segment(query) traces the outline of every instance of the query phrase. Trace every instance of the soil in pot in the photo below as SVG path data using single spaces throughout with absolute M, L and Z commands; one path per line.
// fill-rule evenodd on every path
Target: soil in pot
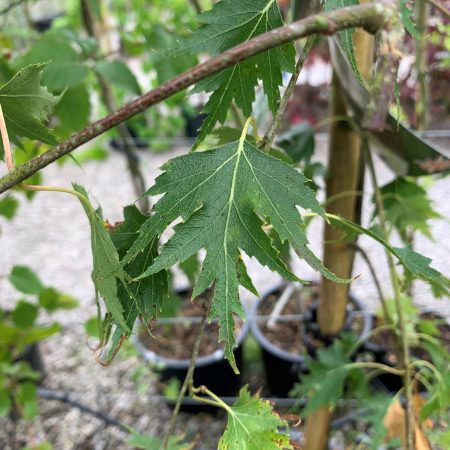
M 388 329 L 375 334 L 371 337 L 366 346 L 366 350 L 372 353 L 377 361 L 394 367 L 398 364 L 398 360 L 396 352 L 396 340 L 394 332 Z M 440 334 L 438 338 L 442 343 L 443 348 L 450 354 L 450 326 L 441 315 L 426 310 L 420 314 L 421 319 L 433 321 L 437 321 L 436 326 Z M 403 384 L 401 377 L 391 374 L 385 373 L 374 378 L 373 382 L 376 387 L 382 390 L 392 393 L 398 392 L 402 388 Z M 420 347 L 412 347 L 409 352 L 414 359 L 422 359 L 431 362 L 430 356 L 424 348 Z M 374 329 L 384 325 L 384 320 L 379 317 L 374 317 Z M 420 384 L 419 389 L 424 388 Z
M 253 324 L 253 330 L 256 338 L 262 347 L 268 385 L 272 394 L 281 397 L 287 397 L 290 390 L 299 379 L 299 375 L 305 370 L 303 355 L 307 352 L 314 355 L 316 349 L 328 343 L 319 339 L 317 325 L 314 320 L 319 294 L 319 285 L 310 285 L 295 289 L 280 315 L 303 315 L 303 318 L 275 322 L 273 327 L 269 326 L 268 321 L 256 319 Z M 257 308 L 257 316 L 270 316 L 283 290 L 279 287 L 267 295 L 259 304 Z M 349 314 L 349 319 L 347 327 L 360 335 L 366 333 L 371 326 L 366 316 Z M 361 305 L 352 297 L 349 301 L 349 312 L 359 310 Z
M 160 381 L 164 383 L 176 378 L 182 384 L 186 375 L 195 341 L 201 326 L 196 319 L 190 323 L 188 318 L 201 318 L 204 313 L 202 306 L 203 302 L 201 296 L 193 302 L 190 301 L 190 291 L 184 291 L 178 294 L 182 297 L 181 309 L 178 317 L 188 319 L 182 322 L 157 324 L 151 329 L 153 337 L 149 335 L 148 331 L 142 327 L 138 333 L 139 340 L 146 350 L 152 352 L 152 361 L 160 375 Z M 218 323 L 207 324 L 200 346 L 199 353 L 194 374 L 194 386 L 205 385 L 218 396 L 225 397 L 236 396 L 241 384 L 241 376 L 234 373 L 228 361 L 223 358 L 223 343 L 218 344 L 219 334 Z M 238 346 L 234 352 L 237 366 L 241 372 L 242 365 L 242 351 L 239 345 L 244 337 L 246 328 L 242 321 L 237 318 L 235 333 L 238 338 Z M 211 408 L 202 406 L 185 406 L 182 410 L 196 412 Z

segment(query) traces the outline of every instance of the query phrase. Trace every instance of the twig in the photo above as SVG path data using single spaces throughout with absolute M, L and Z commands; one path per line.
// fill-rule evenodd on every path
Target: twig
M 399 343 L 400 351 L 398 356 L 404 371 L 403 375 L 403 379 L 405 395 L 405 418 L 406 440 L 406 450 L 413 450 L 415 447 L 415 438 L 414 431 L 415 427 L 412 402 L 411 369 L 409 355 L 409 347 L 407 337 L 406 323 L 401 302 L 401 293 L 400 286 L 392 254 L 386 250 L 391 281 L 394 292 L 394 298 L 399 327 Z M 364 139 L 363 144 L 375 195 L 375 199 L 380 226 L 385 241 L 389 243 L 389 235 L 386 224 L 383 202 L 379 186 L 372 156 L 368 146 L 367 139 Z
M 161 447 L 161 450 L 167 450 L 170 437 L 173 435 L 177 419 L 186 391 L 192 387 L 193 380 L 193 376 L 202 338 L 204 333 L 205 328 L 210 309 L 212 299 L 214 292 L 214 284 L 210 289 L 208 296 L 203 305 L 204 312 L 200 326 L 200 329 L 196 338 L 190 362 L 187 373 L 182 386 L 178 395 L 177 400 L 168 425 L 164 437 Z
M 368 267 L 372 277 L 374 283 L 377 290 L 380 302 L 383 309 L 383 313 L 385 317 L 386 323 L 389 323 L 389 315 L 386 303 L 379 279 L 376 273 L 376 271 L 366 251 L 356 243 L 353 243 L 354 248 L 358 251 L 366 263 Z
M 192 6 L 195 10 L 197 14 L 201 14 L 202 10 L 198 0 L 189 0 Z
M 13 2 L 12 2 L 7 6 L 0 10 L 0 16 L 8 13 L 9 11 L 25 2 L 27 0 L 17 0 Z
M 149 198 L 142 196 L 146 189 L 144 177 L 140 169 L 139 161 L 133 141 L 132 137 L 126 125 L 122 122 L 117 125 L 117 130 L 119 134 L 121 146 L 124 152 L 135 193 L 139 200 L 140 208 L 144 214 L 150 211 L 150 205 Z M 113 113 L 117 109 L 112 88 L 110 84 L 99 72 L 95 71 L 95 75 L 97 79 L 100 89 L 102 101 L 109 113 Z M 80 6 L 83 23 L 88 35 L 93 38 L 100 44 L 100 40 L 95 27 L 95 20 L 92 12 L 90 8 L 88 0 L 81 0 Z
M 102 411 L 95 410 L 84 404 L 70 398 L 68 394 L 64 392 L 59 392 L 47 389 L 42 388 L 38 388 L 38 397 L 48 400 L 55 400 L 69 405 L 78 409 L 83 412 L 91 415 L 104 422 L 108 425 L 115 426 L 124 431 L 128 433 L 130 429 L 128 426 L 117 420 L 101 412 Z
M 294 40 L 314 34 L 329 35 L 346 28 L 363 27 L 370 32 L 375 32 L 387 23 L 396 12 L 397 8 L 376 2 L 344 8 L 332 12 L 315 15 L 260 35 L 202 63 L 186 71 L 151 91 L 130 102 L 113 113 L 91 124 L 55 147 L 19 166 L 13 171 L 0 179 L 0 193 L 4 192 L 53 162 L 120 123 L 125 121 L 203 79 L 254 55 Z
M 424 0 L 439 11 L 445 16 L 448 18 L 450 18 L 450 11 L 446 9 L 444 5 L 435 0 Z
M 307 39 L 296 65 L 295 70 L 290 79 L 283 96 L 280 101 L 279 105 L 275 114 L 273 120 L 262 141 L 261 148 L 266 152 L 268 152 L 272 146 L 276 132 L 280 125 L 282 117 L 285 111 L 296 85 L 299 76 L 302 69 L 311 49 L 314 45 L 317 37 L 313 36 Z
M 418 36 L 415 41 L 416 45 L 415 53 L 416 59 L 415 63 L 417 74 L 417 95 L 415 109 L 416 128 L 420 130 L 426 128 L 428 123 L 429 84 L 427 78 L 427 57 L 426 53 L 427 47 L 427 42 L 426 35 L 429 12 L 429 6 L 425 0 L 419 0 L 415 2 L 416 4 L 416 19 Z
M 0 105 L 0 131 L 4 150 L 6 163 L 9 171 L 12 171 L 14 168 L 14 164 L 8 133 L 1 104 Z

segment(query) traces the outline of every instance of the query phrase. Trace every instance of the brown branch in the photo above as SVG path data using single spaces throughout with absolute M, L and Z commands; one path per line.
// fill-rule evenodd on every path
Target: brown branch
M 9 11 L 25 2 L 27 0 L 16 0 L 16 1 L 11 3 L 7 6 L 0 10 L 0 16 L 8 13 Z
M 388 5 L 379 3 L 368 4 L 344 8 L 328 13 L 315 15 L 260 35 L 184 72 L 153 90 L 141 96 L 122 107 L 113 113 L 95 122 L 58 145 L 39 156 L 28 161 L 0 179 L 0 193 L 4 192 L 53 162 L 89 141 L 137 114 L 179 92 L 203 79 L 254 55 L 294 40 L 316 34 L 331 35 L 342 29 L 357 27 L 362 27 L 368 31 L 374 33 L 392 19 L 396 13 L 396 9 Z
M 195 10 L 197 14 L 201 14 L 202 10 L 200 4 L 198 0 L 190 0 L 190 2 L 192 6 Z
M 445 16 L 448 18 L 450 18 L 450 11 L 446 9 L 444 5 L 435 0 L 424 0 L 427 2 L 433 7 L 443 14 Z
M 280 101 L 279 106 L 276 112 L 269 128 L 266 132 L 260 146 L 265 152 L 269 152 L 272 146 L 276 132 L 280 125 L 282 117 L 288 105 L 290 99 L 295 89 L 298 78 L 311 49 L 314 45 L 316 41 L 314 37 L 309 37 L 302 50 L 302 52 L 297 62 L 294 73 L 292 75 L 289 81 L 284 94 Z
M 133 138 L 124 122 L 117 124 L 117 130 L 119 135 L 120 147 L 124 154 L 127 161 L 128 170 L 130 174 L 135 193 L 138 198 L 138 202 L 141 210 L 145 215 L 151 210 L 149 198 L 143 196 L 145 189 L 145 179 L 140 168 L 139 158 L 137 154 L 135 146 L 133 144 Z M 110 83 L 97 71 L 94 72 L 100 89 L 100 97 L 109 114 L 113 113 L 117 109 L 114 94 Z M 96 29 L 96 25 L 93 13 L 90 8 L 88 0 L 80 0 L 80 7 L 83 24 L 89 36 L 95 39 L 100 47 L 100 36 Z
M 175 428 L 178 415 L 187 390 L 192 388 L 194 371 L 200 348 L 201 341 L 204 333 L 208 317 L 210 313 L 210 310 L 215 287 L 214 284 L 207 293 L 207 297 L 204 301 L 203 306 L 203 314 L 198 333 L 196 337 L 192 354 L 187 373 L 182 386 L 179 392 L 176 403 L 167 427 L 160 450 L 166 450 L 168 447 L 170 437 L 174 435 Z

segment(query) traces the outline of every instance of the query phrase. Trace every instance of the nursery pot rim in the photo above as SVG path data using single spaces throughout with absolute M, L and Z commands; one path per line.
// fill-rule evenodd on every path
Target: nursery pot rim
M 278 347 L 267 339 L 261 330 L 259 326 L 257 318 L 258 314 L 259 307 L 264 300 L 270 295 L 278 291 L 287 285 L 284 283 L 280 283 L 275 287 L 270 289 L 253 305 L 252 309 L 252 313 L 251 330 L 256 339 L 263 348 L 267 351 L 281 358 L 293 363 L 299 364 L 303 364 L 305 359 L 303 355 L 292 353 L 282 349 Z
M 138 329 L 140 322 L 138 318 L 135 323 L 134 330 L 131 339 L 138 352 L 143 359 L 148 362 L 156 365 L 160 365 L 174 369 L 188 369 L 192 358 L 179 359 L 169 358 L 158 355 L 157 353 L 145 347 L 141 341 L 138 334 Z M 199 356 L 196 360 L 195 367 L 202 367 L 224 359 L 224 348 L 218 348 L 213 352 L 204 356 Z M 241 345 L 249 330 L 250 326 L 248 318 L 249 313 L 246 309 L 246 320 L 242 319 L 242 326 L 236 339 L 236 348 Z M 187 289 L 176 289 L 178 293 L 187 291 Z
M 426 306 L 422 308 L 418 305 L 416 305 L 418 311 L 418 315 L 425 314 L 432 314 L 436 315 L 436 318 L 443 320 L 446 325 L 450 327 L 450 317 L 443 315 L 442 312 L 438 311 L 436 307 L 432 306 Z M 383 353 L 389 350 L 387 347 L 377 343 L 371 342 L 369 339 L 365 341 L 364 346 L 367 350 L 376 353 Z M 370 317 L 373 324 L 378 316 L 374 313 L 370 313 Z
M 253 305 L 252 314 L 253 319 L 251 322 L 252 333 L 263 348 L 268 351 L 277 356 L 293 363 L 303 364 L 305 360 L 305 356 L 289 352 L 280 348 L 268 340 L 262 331 L 258 323 L 257 319 L 259 307 L 264 300 L 270 295 L 273 294 L 286 286 L 286 283 L 281 283 L 270 289 Z M 372 316 L 362 309 L 360 311 L 364 321 L 363 329 L 359 335 L 359 339 L 364 339 L 369 333 L 372 328 L 373 322 L 370 317 Z M 363 305 L 361 301 L 350 292 L 348 294 L 348 298 L 354 302 L 360 309 Z M 307 342 L 304 343 L 305 348 L 305 352 L 307 352 Z

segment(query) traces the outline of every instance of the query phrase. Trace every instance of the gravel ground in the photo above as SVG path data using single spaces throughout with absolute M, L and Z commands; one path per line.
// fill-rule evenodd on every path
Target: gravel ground
M 92 263 L 88 223 L 77 200 L 55 193 L 38 193 L 32 202 L 23 201 L 14 220 L 9 222 L 1 219 L 0 249 L 0 302 L 4 307 L 13 306 L 17 296 L 6 279 L 13 265 L 28 265 L 39 274 L 44 282 L 72 295 L 80 300 L 80 307 L 73 311 L 58 313 L 53 316 L 63 325 L 63 332 L 47 340 L 41 347 L 48 371 L 44 384 L 46 388 L 68 392 L 73 398 L 103 412 L 142 432 L 161 436 L 170 414 L 170 409 L 156 397 L 155 381 L 151 375 L 140 383 L 146 383 L 147 393 L 138 393 L 131 374 L 144 364 L 130 351 L 122 352 L 110 367 L 105 368 L 97 364 L 87 344 L 84 329 L 84 321 L 95 314 L 94 292 L 90 277 Z M 57 450 L 74 449 L 128 449 L 125 442 L 126 434 L 114 427 L 106 427 L 101 421 L 55 401 L 40 400 L 42 415 L 31 423 L 0 420 L 0 449 L 17 449 L 48 439 Z M 114 152 L 106 163 L 87 163 L 81 168 L 69 162 L 62 167 L 52 166 L 45 169 L 45 185 L 68 186 L 74 181 L 85 186 L 93 199 L 102 205 L 104 216 L 113 222 L 121 219 L 122 208 L 134 200 L 123 157 Z M 213 448 L 224 427 L 224 417 L 194 416 L 183 414 L 179 423 L 179 431 L 189 436 L 200 436 L 198 448 Z M 432 227 L 435 241 L 433 242 L 419 236 L 416 243 L 417 249 L 432 258 L 434 267 L 448 274 L 448 255 L 450 251 L 450 237 L 448 222 L 434 219 Z M 363 261 L 357 256 L 354 272 L 361 275 L 352 285 L 352 292 L 361 298 L 369 310 L 378 309 L 376 292 Z M 183 153 L 186 149 L 180 148 L 167 153 L 142 153 L 142 163 L 149 186 L 157 173 L 157 169 L 167 158 Z M 430 188 L 430 195 L 442 217 L 450 217 L 449 187 L 448 180 L 437 180 Z M 249 271 L 261 293 L 266 291 L 280 279 L 253 260 L 249 260 Z M 414 290 L 416 303 L 422 306 L 432 306 L 450 317 L 449 302 L 434 300 L 428 288 L 421 283 L 417 283 Z M 364 238 L 359 243 L 373 256 L 381 280 L 388 286 L 388 274 L 383 249 Z M 320 255 L 321 221 L 316 221 L 308 228 L 313 249 Z M 297 260 L 294 265 L 295 271 L 302 277 L 316 279 L 316 275 L 303 263 Z M 377 161 L 380 181 L 384 183 L 393 176 L 381 162 Z M 318 141 L 317 158 L 324 161 L 326 142 L 323 138 Z M 364 206 L 364 221 L 368 220 L 370 209 L 367 202 Z M 181 276 L 177 276 L 175 284 L 184 285 L 187 281 Z M 244 293 L 247 302 L 252 303 L 255 299 Z

